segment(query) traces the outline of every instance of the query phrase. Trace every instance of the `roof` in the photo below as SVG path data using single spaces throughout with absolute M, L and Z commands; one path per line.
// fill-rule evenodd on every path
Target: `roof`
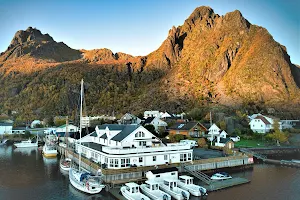
M 176 130 L 189 130 L 196 126 L 197 125 L 201 126 L 204 129 L 206 129 L 201 123 L 197 122 L 188 122 L 186 123 L 177 123 L 169 128 L 169 129 Z
M 106 133 L 104 134 L 99 138 L 106 139 L 107 139 L 107 134 Z
M 150 117 L 146 118 L 143 124 L 148 124 L 152 122 L 155 117 Z
M 118 134 L 114 136 L 111 140 L 118 141 L 120 142 L 121 141 L 129 135 L 140 126 L 138 125 L 126 124 L 128 125 L 124 125 L 122 130 Z
M 144 182 L 148 184 L 150 185 L 157 184 L 159 184 L 159 183 L 153 180 L 148 180 Z
M 178 169 L 176 167 L 172 167 L 170 168 L 165 168 L 161 169 L 149 170 L 154 174 L 164 173 L 176 171 L 178 172 Z
M 13 130 L 26 130 L 28 128 L 24 127 L 14 127 Z
M 253 119 L 261 119 L 266 125 L 271 124 L 264 116 L 260 115 L 257 116 Z
M 97 135 L 96 131 L 93 131 L 90 135 L 90 136 L 97 137 Z
M 183 176 L 179 176 L 179 178 L 186 179 L 195 179 L 193 177 L 185 175 L 181 175 Z
M 230 141 L 233 141 L 229 138 L 220 138 L 220 142 L 218 143 L 226 143 Z
M 124 184 L 129 187 L 139 187 L 139 185 L 133 182 L 129 182 L 129 183 Z
M 98 151 L 102 151 L 102 145 L 98 144 L 99 143 L 87 142 L 83 142 L 81 143 L 84 147 L 85 146 Z

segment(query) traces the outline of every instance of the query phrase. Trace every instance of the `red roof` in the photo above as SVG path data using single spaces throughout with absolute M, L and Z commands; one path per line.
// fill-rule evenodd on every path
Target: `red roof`
M 258 116 L 254 119 L 261 119 L 266 125 L 271 124 L 264 116 Z

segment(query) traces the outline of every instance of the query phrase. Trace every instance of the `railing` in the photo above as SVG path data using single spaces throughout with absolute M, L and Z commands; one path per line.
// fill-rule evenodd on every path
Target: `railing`
M 242 148 L 240 150 L 241 152 L 251 154 L 255 157 L 264 161 L 266 158 L 267 160 L 267 156 L 257 153 L 248 149 Z
M 191 149 L 190 146 L 191 145 L 167 145 L 169 146 L 157 147 L 147 147 L 129 148 L 122 148 L 106 147 L 102 147 L 102 151 L 111 154 L 123 154 L 138 153 L 153 152 L 160 151 L 164 151 L 181 150 L 187 150 Z
M 183 169 L 187 172 L 199 179 L 209 185 L 209 183 L 210 185 L 212 181 L 209 176 L 202 172 L 198 171 L 194 171 L 190 170 L 187 166 L 184 166 Z

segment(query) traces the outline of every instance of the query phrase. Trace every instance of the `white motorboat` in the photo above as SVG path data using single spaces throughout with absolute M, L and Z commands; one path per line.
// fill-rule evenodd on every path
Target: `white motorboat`
M 94 194 L 102 192 L 100 191 L 106 186 L 102 184 L 101 183 L 101 179 L 98 177 L 93 176 L 81 170 L 81 141 L 82 119 L 83 96 L 83 80 L 81 80 L 81 84 L 80 107 L 80 119 L 79 134 L 80 136 L 79 141 L 79 145 L 80 149 L 79 152 L 79 165 L 78 169 L 73 168 L 71 167 L 69 171 L 69 179 L 72 186 L 81 191 L 90 194 Z
M 61 159 L 60 162 L 60 169 L 61 169 L 65 171 L 69 171 L 71 167 L 71 159 L 69 158 L 64 158 L 66 159 Z
M 225 172 L 218 172 L 220 173 L 216 173 L 211 176 L 211 180 L 222 180 L 231 179 L 232 177 L 228 174 Z
M 185 176 L 179 176 L 179 179 L 178 186 L 183 189 L 186 190 L 192 194 L 192 195 L 197 196 L 203 196 L 207 195 L 207 191 L 204 187 L 197 185 L 193 184 L 193 180 L 194 178 L 189 176 L 183 175 Z
M 177 200 L 188 200 L 190 197 L 190 193 L 187 191 L 178 187 L 177 184 L 178 180 L 176 179 L 164 179 L 164 181 L 159 185 L 161 190 L 162 189 L 165 192 L 169 194 L 174 198 Z
M 158 182 L 147 180 L 144 185 L 143 183 L 140 187 L 141 191 L 149 197 L 154 200 L 171 200 L 171 196 L 168 194 L 164 192 L 159 189 L 159 184 Z
M 49 145 L 47 141 L 43 147 L 42 152 L 44 157 L 48 158 L 52 157 L 56 157 L 58 153 L 58 152 L 55 145 Z
M 14 143 L 14 146 L 18 147 L 16 148 L 21 148 L 34 147 L 38 147 L 38 141 L 37 137 L 35 142 L 34 143 L 31 139 L 25 140 L 27 141 L 22 141 L 18 143 Z
M 1 141 L 0 146 L 1 146 L 5 145 L 8 140 L 9 139 L 5 139 Z
M 106 186 L 101 184 L 101 181 L 99 177 L 93 176 L 86 172 L 82 171 L 72 168 L 70 168 L 69 173 L 69 179 L 72 186 L 81 191 L 90 194 L 96 194 L 101 192 L 101 190 Z
M 150 200 L 150 198 L 143 194 L 139 191 L 139 185 L 135 183 L 131 182 L 130 183 L 126 183 L 124 187 L 123 185 L 120 190 L 123 196 L 128 200 Z

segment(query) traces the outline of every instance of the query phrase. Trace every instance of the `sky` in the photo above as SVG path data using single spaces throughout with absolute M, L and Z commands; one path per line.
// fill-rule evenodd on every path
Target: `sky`
M 300 0 L 113 0 L 42 0 L 0 0 L 0 52 L 5 51 L 9 45 L 16 31 L 25 29 L 30 26 L 39 29 L 43 34 L 48 33 L 58 42 L 62 41 L 73 49 L 93 49 L 106 48 L 110 49 L 114 52 L 122 52 L 134 55 L 146 55 L 157 49 L 166 38 L 169 30 L 173 25 L 177 26 L 183 24 L 185 19 L 192 13 L 195 8 L 203 5 L 212 7 L 215 13 L 222 15 L 235 10 L 240 10 L 243 15 L 249 22 L 266 28 L 271 34 L 276 41 L 287 47 L 287 50 L 292 62 L 296 64 L 300 64 L 300 19 L 299 15 L 300 5 Z

